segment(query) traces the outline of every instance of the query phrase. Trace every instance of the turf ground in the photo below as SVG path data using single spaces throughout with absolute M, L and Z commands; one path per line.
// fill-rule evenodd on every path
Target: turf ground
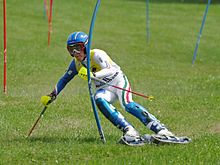
M 129 78 L 133 90 L 156 97 L 154 101 L 150 102 L 142 98 L 134 96 L 134 100 L 146 107 L 177 135 L 186 135 L 192 138 L 193 142 L 187 145 L 171 145 L 161 146 L 149 145 L 135 148 L 116 144 L 122 133 L 113 126 L 99 112 L 100 120 L 108 143 L 104 144 L 100 141 L 89 98 L 86 82 L 77 77 L 69 83 L 58 97 L 55 103 L 48 108 L 44 116 L 30 138 L 25 137 L 39 115 L 43 107 L 40 102 L 40 97 L 51 92 L 54 86 L 65 71 L 71 59 L 66 49 L 66 40 L 69 33 L 79 30 L 88 32 L 93 10 L 96 0 L 70 1 L 54 1 L 52 33 L 50 47 L 47 46 L 47 20 L 44 14 L 43 1 L 12 0 L 7 2 L 7 31 L 8 45 L 7 52 L 8 72 L 7 87 L 8 91 L 7 95 L 0 92 L 0 164 L 147 164 L 220 164 L 220 83 L 220 35 L 219 31 L 220 23 L 220 6 L 218 2 L 210 6 L 209 11 L 200 44 L 195 65 L 191 65 L 195 45 L 206 5 L 202 3 L 176 3 L 172 1 L 155 1 L 150 3 L 150 42 L 146 43 L 146 5 L 144 0 L 120 0 L 102 1 L 98 12 L 93 35 L 92 47 L 105 50 L 122 68 Z M 151 133 L 136 119 L 121 109 L 117 103 L 118 110 L 142 133 Z M 3 21 L 0 21 L 1 38 L 0 36 L 1 45 L 0 68 L 3 68 Z M 3 89 L 3 69 L 0 71 L 0 84 Z

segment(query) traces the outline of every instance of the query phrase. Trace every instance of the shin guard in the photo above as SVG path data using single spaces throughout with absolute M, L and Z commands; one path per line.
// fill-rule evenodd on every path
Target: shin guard
M 158 121 L 155 116 L 154 116 L 147 111 L 144 107 L 140 105 L 135 102 L 131 102 L 126 105 L 125 106 L 126 111 L 130 113 L 136 117 L 146 126 L 151 130 L 156 133 L 163 129 L 165 129 L 165 126 Z

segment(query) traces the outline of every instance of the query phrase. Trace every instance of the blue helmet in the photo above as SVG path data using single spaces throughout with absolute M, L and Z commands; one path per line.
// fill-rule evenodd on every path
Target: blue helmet
M 78 31 L 80 32 L 75 32 L 70 34 L 68 37 L 67 42 L 67 46 L 71 46 L 78 43 L 83 43 L 85 48 L 87 47 L 88 39 L 88 35 L 83 32 Z
M 86 51 L 88 44 L 88 37 L 86 33 L 78 31 L 80 32 L 76 32 L 72 33 L 68 36 L 67 43 L 67 49 L 72 57 L 74 57 L 74 55 L 80 53 L 80 50 L 84 50 L 84 51 L 86 55 Z

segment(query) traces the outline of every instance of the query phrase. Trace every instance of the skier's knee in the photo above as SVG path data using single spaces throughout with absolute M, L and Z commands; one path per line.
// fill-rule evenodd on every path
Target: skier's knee
M 101 98 L 96 98 L 96 104 L 101 112 L 102 112 L 105 117 L 109 120 L 117 127 L 122 130 L 124 130 L 125 127 L 129 125 L 130 125 L 121 114 L 121 113 L 116 110 L 115 107 L 108 103 L 105 99 Z
M 97 91 L 94 97 L 95 101 L 96 100 L 99 98 L 104 98 L 105 95 L 104 94 L 105 90 L 103 89 L 101 89 Z

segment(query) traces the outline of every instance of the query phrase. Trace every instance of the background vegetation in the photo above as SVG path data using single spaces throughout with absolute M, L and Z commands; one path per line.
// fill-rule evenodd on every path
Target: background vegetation
M 69 0 L 61 1 L 54 1 L 53 16 L 53 29 L 50 48 L 47 44 L 47 20 L 44 14 L 43 1 L 13 0 L 7 2 L 7 15 L 8 39 L 7 60 L 8 64 L 7 95 L 0 91 L 0 164 L 146 164 L 220 164 L 219 154 L 220 150 L 220 104 L 220 35 L 219 31 L 220 23 L 220 7 L 218 3 L 211 5 L 209 11 L 195 64 L 191 65 L 194 50 L 206 3 L 155 3 L 155 1 L 150 3 L 150 42 L 146 43 L 146 1 L 120 0 L 102 1 L 98 12 L 93 35 L 92 47 L 105 50 L 122 68 L 127 75 L 134 91 L 155 96 L 155 101 L 151 102 L 139 97 L 134 96 L 134 100 L 146 107 L 177 135 L 185 135 L 192 138 L 193 142 L 187 145 L 167 145 L 161 146 L 149 145 L 134 148 L 117 144 L 122 133 L 100 114 L 101 123 L 107 140 L 105 145 L 100 141 L 89 99 L 86 81 L 77 78 L 71 81 L 58 97 L 55 103 L 50 106 L 34 132 L 31 138 L 26 138 L 27 133 L 39 115 L 43 107 L 40 102 L 40 97 L 51 92 L 54 86 L 65 71 L 71 59 L 66 49 L 66 39 L 71 32 L 79 30 L 88 32 L 92 14 L 96 0 L 73 1 Z M 118 109 L 142 134 L 151 133 L 135 118 L 119 108 Z M 0 71 L 0 86 L 3 86 L 3 69 Z M 1 51 L 0 62 L 0 68 L 3 68 L 3 51 Z M 3 37 L 0 38 L 0 49 L 3 50 Z M 0 29 L 3 36 L 3 21 L 0 21 Z M 0 13 L 4 12 L 0 8 Z

